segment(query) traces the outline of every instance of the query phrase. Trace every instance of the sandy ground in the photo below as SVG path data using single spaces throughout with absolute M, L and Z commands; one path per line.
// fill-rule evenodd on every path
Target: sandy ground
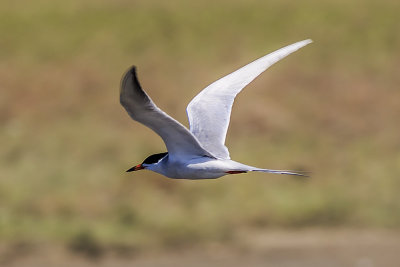
M 120 255 L 108 253 L 96 259 L 91 259 L 57 246 L 45 246 L 27 249 L 23 247 L 16 248 L 3 245 L 0 250 L 0 266 L 19 267 L 73 266 L 80 267 L 89 267 L 93 266 L 102 267 L 108 266 L 117 267 L 137 266 L 150 267 L 156 266 L 175 267 L 192 266 L 196 267 L 205 266 L 249 266 L 300 267 L 305 266 L 309 267 L 320 266 L 329 267 L 337 266 L 344 267 L 348 266 L 361 267 L 386 266 L 393 267 L 400 266 L 400 231 L 362 230 L 314 230 L 288 231 L 249 232 L 239 234 L 234 244 L 228 246 L 216 244 L 196 249 L 191 248 L 169 251 L 157 251 Z

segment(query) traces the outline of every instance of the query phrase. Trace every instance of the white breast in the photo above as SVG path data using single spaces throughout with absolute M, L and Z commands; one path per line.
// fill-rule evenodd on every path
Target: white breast
M 166 160 L 161 162 L 157 168 L 152 170 L 166 176 L 170 178 L 185 179 L 212 179 L 217 178 L 223 176 L 227 174 L 226 172 L 232 170 L 240 170 L 248 166 L 229 160 L 225 160 L 213 159 L 206 157 L 201 157 L 192 159 L 186 162 L 173 162 Z

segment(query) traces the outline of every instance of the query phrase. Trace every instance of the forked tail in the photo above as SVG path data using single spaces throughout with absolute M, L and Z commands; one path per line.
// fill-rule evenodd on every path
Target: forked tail
M 253 169 L 249 171 L 253 171 L 261 172 L 272 173 L 278 174 L 293 175 L 306 177 L 310 177 L 309 176 L 307 172 L 297 172 L 285 170 L 280 170 L 262 169 Z

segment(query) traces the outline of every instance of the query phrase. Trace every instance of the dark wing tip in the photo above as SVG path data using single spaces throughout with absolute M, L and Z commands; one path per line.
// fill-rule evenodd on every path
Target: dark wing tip
M 123 89 L 124 89 L 129 78 L 133 77 L 137 82 L 136 66 L 134 65 L 133 65 L 127 69 L 123 75 L 121 79 L 120 86 L 120 94 L 121 94 Z
M 132 101 L 136 101 L 140 99 L 144 101 L 148 101 L 148 97 L 141 87 L 136 72 L 136 66 L 131 66 L 125 73 L 122 78 L 121 80 L 120 91 L 120 103 L 127 109 L 131 109 L 132 107 Z
M 122 78 L 120 88 L 120 92 L 119 99 L 120 103 L 134 120 L 137 120 L 137 116 L 142 116 L 146 110 L 152 110 L 156 108 L 154 104 L 148 96 L 143 90 L 139 82 L 138 78 L 136 74 L 136 66 L 131 66 L 125 73 Z

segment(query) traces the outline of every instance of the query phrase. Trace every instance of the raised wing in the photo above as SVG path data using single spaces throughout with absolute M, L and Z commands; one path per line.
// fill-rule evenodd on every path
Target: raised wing
M 157 107 L 147 94 L 142 89 L 136 75 L 136 69 L 133 65 L 126 73 L 123 77 L 121 82 L 120 97 L 120 102 L 132 119 L 141 123 L 148 127 L 158 134 L 163 140 L 168 150 L 170 160 L 171 159 L 184 159 L 207 155 L 208 156 L 213 157 L 213 155 L 204 149 L 195 136 L 184 126 Z
M 232 106 L 236 96 L 242 89 L 273 64 L 304 46 L 312 42 L 310 38 L 287 46 L 258 59 L 228 75 L 216 81 L 201 91 L 188 105 L 187 110 L 190 126 L 190 130 L 197 138 L 205 149 L 219 158 L 225 159 L 229 159 L 229 152 L 227 148 L 224 144 L 229 123 Z

